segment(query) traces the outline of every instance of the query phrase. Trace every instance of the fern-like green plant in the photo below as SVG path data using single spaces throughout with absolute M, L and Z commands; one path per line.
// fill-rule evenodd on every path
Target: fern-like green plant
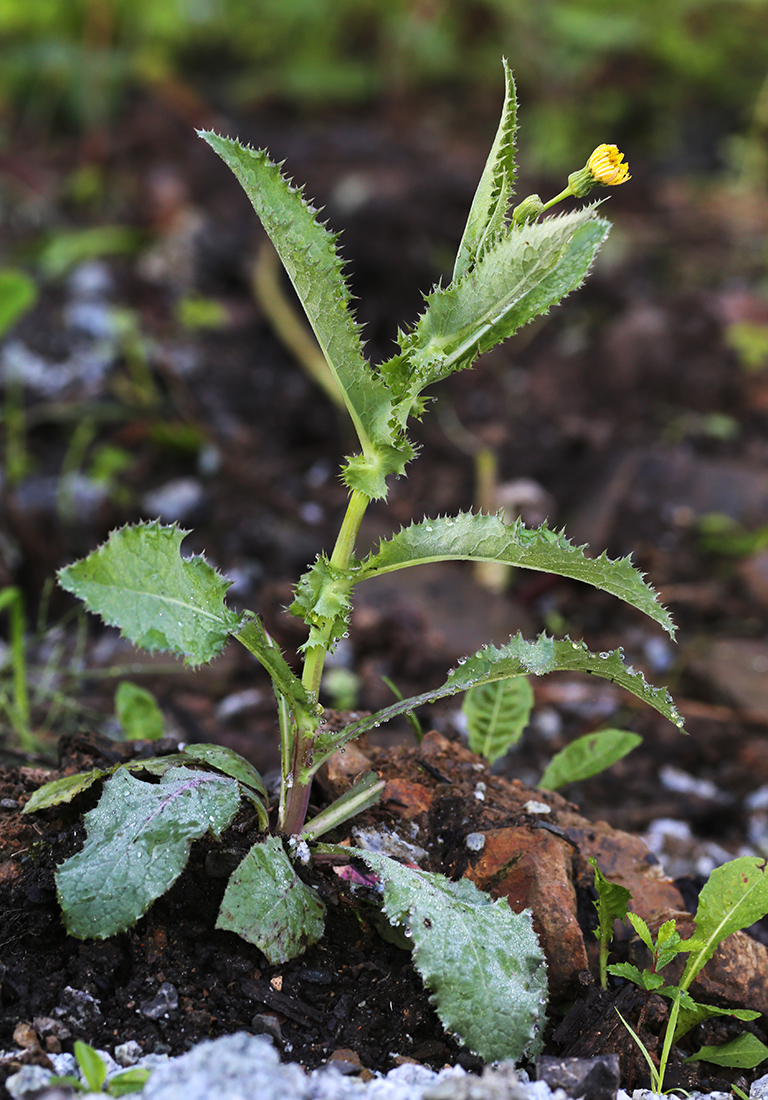
M 360 524 L 371 501 L 386 499 L 389 477 L 403 475 L 416 452 L 408 436 L 409 422 L 425 413 L 428 389 L 548 310 L 582 283 L 610 227 L 592 205 L 540 221 L 553 202 L 626 179 L 626 166 L 614 146 L 601 146 L 557 198 L 546 205 L 534 196 L 510 209 L 515 163 L 516 95 L 507 62 L 502 119 L 469 214 L 450 284 L 433 288 L 416 323 L 399 334 L 399 352 L 377 368 L 366 359 L 335 236 L 269 155 L 208 131 L 200 135 L 234 172 L 248 195 L 296 291 L 355 430 L 360 448 L 342 466 L 350 498 L 335 544 L 300 577 L 290 611 L 307 625 L 302 669 L 293 671 L 253 611 L 237 613 L 225 603 L 229 583 L 201 557 L 183 557 L 184 530 L 152 521 L 114 531 L 102 547 L 59 572 L 60 584 L 136 644 L 150 650 L 169 650 L 193 665 L 212 660 L 233 637 L 265 667 L 275 688 L 282 752 L 280 792 L 271 836 L 265 786 L 243 759 L 215 746 L 193 746 L 174 756 L 140 765 L 154 772 L 151 782 L 125 767 L 66 779 L 37 793 L 28 811 L 71 798 L 99 780 L 105 783 L 100 803 L 86 815 L 87 845 L 58 869 L 57 884 L 67 929 L 75 936 L 104 937 L 131 926 L 182 871 L 194 838 L 227 828 L 243 796 L 255 807 L 266 833 L 231 876 L 217 923 L 255 942 L 273 964 L 297 955 L 322 934 L 325 907 L 297 876 L 293 864 L 316 838 L 377 801 L 385 784 L 374 774 L 362 777 L 343 797 L 307 821 L 310 787 L 320 765 L 349 741 L 388 720 L 436 700 L 507 680 L 567 669 L 602 676 L 629 690 L 678 726 L 683 725 L 670 697 L 624 663 L 621 651 L 592 653 L 582 642 L 543 636 L 531 641 L 519 636 L 461 659 L 438 687 L 332 730 L 325 722 L 318 696 L 326 657 L 347 631 L 356 588 L 390 572 L 438 561 L 494 561 L 573 578 L 618 596 L 673 633 L 671 618 L 629 559 L 594 558 L 546 525 L 533 529 L 484 513 L 418 519 L 362 558 L 355 550 Z M 384 884 L 384 913 L 412 934 L 415 960 L 447 1026 L 487 1060 L 534 1054 L 540 1044 L 546 984 L 544 962 L 528 913 L 513 914 L 505 902 L 492 903 L 468 883 L 457 883 L 357 851 Z M 422 916 L 429 898 L 435 916 Z

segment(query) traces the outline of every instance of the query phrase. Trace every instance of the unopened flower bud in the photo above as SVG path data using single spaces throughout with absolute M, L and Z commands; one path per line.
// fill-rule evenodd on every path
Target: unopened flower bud
M 596 186 L 615 186 L 623 183 L 630 179 L 629 166 L 624 160 L 624 156 L 615 145 L 601 144 L 592 153 L 583 169 L 570 175 L 568 179 L 570 193 L 576 197 L 584 197 Z
M 544 204 L 538 195 L 534 194 L 524 199 L 513 211 L 513 222 L 517 225 L 522 225 L 535 220 L 542 212 L 544 208 Z

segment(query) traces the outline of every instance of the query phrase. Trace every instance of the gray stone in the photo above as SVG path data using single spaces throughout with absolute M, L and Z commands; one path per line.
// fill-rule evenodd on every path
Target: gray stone
M 252 1096 L 264 1100 L 309 1100 L 308 1080 L 301 1069 L 294 1065 L 281 1065 L 277 1054 L 268 1039 L 237 1033 L 215 1040 L 203 1042 L 188 1053 L 154 1070 L 143 1091 L 143 1100 L 249 1100 Z
M 543 1056 L 536 1059 L 536 1068 L 537 1078 L 546 1082 L 551 1089 L 561 1088 L 571 1097 L 583 1097 L 587 1100 L 615 1100 L 620 1082 L 619 1055 L 613 1054 L 588 1058 L 560 1058 Z
M 50 1071 L 40 1066 L 30 1065 L 22 1067 L 20 1071 L 8 1078 L 6 1082 L 6 1088 L 13 1100 L 33 1100 L 47 1087 L 52 1075 Z
M 168 1016 L 169 1012 L 176 1010 L 178 1006 L 178 994 L 172 983 L 163 982 L 159 988 L 155 997 L 140 1004 L 140 1013 L 150 1019 L 160 1019 Z

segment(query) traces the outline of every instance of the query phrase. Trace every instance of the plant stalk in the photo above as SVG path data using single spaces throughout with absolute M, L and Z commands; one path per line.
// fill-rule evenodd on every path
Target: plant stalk
M 312 778 L 311 773 L 313 743 L 318 723 L 300 716 L 295 733 L 290 769 L 282 784 L 280 816 L 278 826 L 281 832 L 291 835 L 300 833 L 306 820 Z M 358 490 L 354 490 L 351 494 L 343 521 L 330 560 L 331 568 L 342 571 L 348 570 L 352 558 L 359 529 L 370 499 Z M 325 633 L 322 645 L 313 646 L 308 652 L 303 669 L 302 682 L 311 698 L 318 699 L 324 664 L 330 644 L 331 626 Z

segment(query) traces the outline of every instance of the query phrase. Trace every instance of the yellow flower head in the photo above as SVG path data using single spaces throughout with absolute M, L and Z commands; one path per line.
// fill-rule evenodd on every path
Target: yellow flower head
M 601 144 L 593 152 L 587 162 L 587 168 L 595 181 L 604 186 L 615 186 L 623 183 L 630 179 L 629 166 L 624 160 L 624 156 L 615 145 Z

